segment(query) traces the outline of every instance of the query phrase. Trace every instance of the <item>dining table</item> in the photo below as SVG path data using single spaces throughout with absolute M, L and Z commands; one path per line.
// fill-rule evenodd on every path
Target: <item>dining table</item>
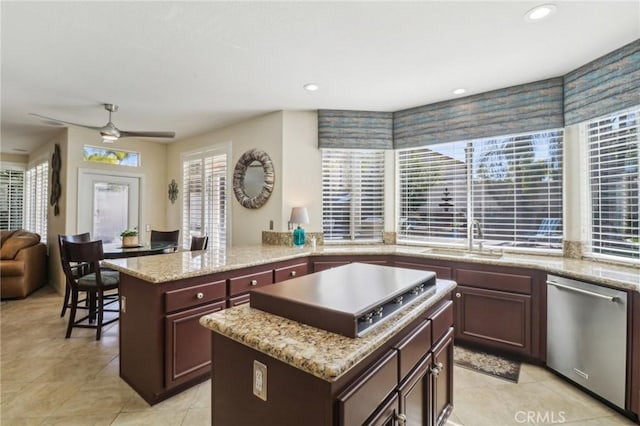
M 103 244 L 104 259 L 111 259 L 133 257 L 151 255 L 174 252 L 179 248 L 175 242 L 166 242 L 160 241 L 158 242 L 153 242 L 131 246 L 123 246 L 121 242 Z

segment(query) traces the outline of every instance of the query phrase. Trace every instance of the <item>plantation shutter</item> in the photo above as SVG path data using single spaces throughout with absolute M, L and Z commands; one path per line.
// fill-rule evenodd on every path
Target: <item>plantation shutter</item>
M 322 149 L 322 174 L 323 226 L 324 238 L 326 242 L 349 241 L 365 241 L 378 242 L 382 241 L 382 233 L 384 229 L 384 150 Z
M 209 239 L 208 248 L 213 249 L 224 249 L 227 243 L 226 239 L 227 229 L 226 223 L 227 207 L 226 181 L 227 177 L 227 154 L 216 151 L 212 152 L 202 153 L 187 157 L 183 161 L 183 245 L 189 248 L 192 236 L 208 235 Z
M 24 182 L 25 174 L 24 170 L 2 169 L 0 172 L 0 230 L 11 230 L 18 229 L 23 227 L 23 216 Z
M 47 237 L 47 220 L 48 198 L 48 161 L 44 161 L 28 169 L 25 178 L 25 185 L 26 189 L 24 202 L 25 214 L 25 219 L 24 228 L 29 231 L 37 233 L 41 236 L 41 241 L 46 243 Z

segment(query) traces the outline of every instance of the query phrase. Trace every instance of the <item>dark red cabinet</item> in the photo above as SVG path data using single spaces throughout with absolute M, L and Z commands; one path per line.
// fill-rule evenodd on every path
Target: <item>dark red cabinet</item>
M 198 377 L 209 372 L 211 368 L 211 332 L 200 325 L 199 320 L 202 316 L 225 309 L 225 301 L 220 301 L 215 303 L 166 316 L 165 320 L 166 358 L 165 387 L 170 388 Z

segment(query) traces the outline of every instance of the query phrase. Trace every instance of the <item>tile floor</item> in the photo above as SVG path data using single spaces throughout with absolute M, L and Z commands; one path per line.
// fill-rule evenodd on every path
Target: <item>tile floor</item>
M 20 425 L 174 425 L 196 426 L 210 424 L 210 381 L 205 382 L 151 408 L 118 377 L 118 327 L 116 322 L 104 330 L 101 342 L 95 342 L 95 331 L 88 329 L 74 329 L 71 339 L 64 339 L 66 319 L 58 317 L 62 298 L 46 286 L 22 301 L 4 301 L 0 306 L 0 422 L 1 426 Z M 523 364 L 519 383 L 515 384 L 457 367 L 454 371 L 455 377 L 454 411 L 447 425 L 480 426 L 558 424 L 585 425 L 633 425 L 631 421 L 567 384 L 543 368 Z

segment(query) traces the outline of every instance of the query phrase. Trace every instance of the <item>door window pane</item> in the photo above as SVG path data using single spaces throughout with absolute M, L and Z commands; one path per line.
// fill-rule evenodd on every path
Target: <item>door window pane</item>
M 128 224 L 128 214 L 129 186 L 125 184 L 118 184 L 102 182 L 95 182 L 93 189 L 93 223 L 92 238 L 96 240 L 100 239 L 105 243 L 111 243 L 119 241 L 121 232 L 127 228 Z

